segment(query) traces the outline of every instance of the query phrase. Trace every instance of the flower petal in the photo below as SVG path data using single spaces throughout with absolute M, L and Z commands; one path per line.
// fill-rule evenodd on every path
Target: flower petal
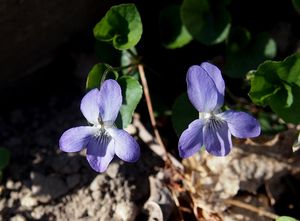
M 261 130 L 260 126 L 258 122 L 255 118 L 248 114 L 244 112 L 230 110 L 219 114 L 220 117 L 225 120 L 228 124 L 229 129 L 232 135 L 239 138 L 249 138 L 259 136 Z
M 105 80 L 100 89 L 99 98 L 99 106 L 100 116 L 103 122 L 114 122 L 117 117 L 119 111 L 122 103 L 122 98 L 121 89 L 117 81 L 109 79 L 110 80 Z
M 109 164 L 112 160 L 114 156 L 114 144 L 112 140 L 110 139 L 111 140 L 100 139 L 100 137 L 93 137 L 88 144 L 87 149 L 86 157 L 91 167 L 97 172 L 104 172 L 107 168 Z
M 200 66 L 208 73 L 213 80 L 216 86 L 218 91 L 222 96 L 220 96 L 220 97 L 224 96 L 225 88 L 225 84 L 221 74 L 221 72 L 218 67 L 214 65 L 207 62 L 202 62 Z M 222 102 L 223 104 L 223 101 Z
M 87 126 L 80 126 L 82 127 L 78 127 L 72 128 L 64 132 L 61 137 L 59 141 L 59 146 L 62 151 L 67 152 L 76 152 L 81 150 L 85 147 L 86 147 L 89 142 L 90 138 L 95 134 L 97 129 L 93 127 Z
M 86 94 L 81 101 L 81 105 L 80 107 L 81 111 L 84 116 L 88 121 L 89 122 L 95 125 L 96 124 L 98 124 L 99 110 L 99 106 L 98 102 L 99 96 L 99 90 L 97 89 L 93 89 Z
M 230 151 L 232 146 L 231 135 L 229 131 L 227 123 L 219 120 L 210 120 L 204 127 L 203 134 L 204 132 L 204 144 L 206 148 L 207 151 L 211 154 L 217 156 L 226 156 Z
M 112 137 L 115 147 L 115 152 L 118 157 L 123 160 L 127 162 L 135 162 L 139 159 L 140 155 L 140 149 L 139 145 L 135 139 L 129 134 L 124 130 L 113 128 L 111 128 L 107 130 Z
M 179 146 L 178 148 L 180 157 L 185 158 L 189 157 L 196 153 L 200 149 L 203 144 L 203 131 L 204 121 L 198 119 L 189 124 L 188 128 L 181 134 L 179 141 Z
M 191 102 L 196 109 L 200 112 L 210 112 L 219 108 L 223 103 L 223 95 L 219 93 L 217 88 L 211 76 L 201 67 L 197 65 L 194 65 L 189 68 L 186 79 L 187 83 L 187 88 L 188 96 Z

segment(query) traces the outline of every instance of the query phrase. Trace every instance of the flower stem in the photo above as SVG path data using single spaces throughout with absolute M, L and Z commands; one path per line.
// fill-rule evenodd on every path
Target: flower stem
M 138 69 L 140 76 L 141 82 L 143 86 L 143 89 L 146 100 L 148 110 L 152 127 L 154 132 L 155 137 L 158 143 L 164 151 L 163 158 L 165 161 L 170 162 L 170 161 L 166 148 L 164 144 L 157 128 L 157 125 L 153 110 L 153 108 L 150 95 L 146 77 L 145 75 L 144 68 L 142 64 L 140 64 L 138 65 Z

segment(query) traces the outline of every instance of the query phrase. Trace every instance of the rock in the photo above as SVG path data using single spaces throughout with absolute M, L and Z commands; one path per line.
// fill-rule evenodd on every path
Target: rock
M 42 218 L 45 212 L 45 211 L 44 207 L 40 206 L 39 206 L 35 208 L 34 209 L 31 213 L 31 215 L 34 219 L 39 220 Z
M 118 204 L 117 205 L 115 210 L 115 214 L 114 218 L 119 221 L 134 221 L 138 213 L 138 209 L 136 205 L 134 203 L 130 202 L 122 202 Z
M 164 217 L 161 206 L 156 202 L 152 201 L 147 201 L 147 202 L 144 206 L 144 208 L 149 216 L 147 219 L 147 221 L 164 221 Z
M 10 190 L 14 189 L 14 182 L 13 181 L 9 179 L 10 180 L 7 180 L 6 184 L 6 188 Z
M 17 214 L 19 215 L 16 215 L 10 218 L 10 221 L 26 221 L 26 218 L 21 215 Z
M 31 172 L 30 176 L 32 180 L 32 192 L 35 198 L 37 198 L 39 202 L 46 203 L 63 195 L 69 191 L 68 187 L 65 183 L 62 178 L 57 175 L 53 175 L 45 176 L 42 174 L 35 172 Z
M 14 191 L 11 191 L 10 194 L 10 198 L 15 200 L 19 198 L 19 193 Z
M 19 190 L 21 188 L 22 184 L 20 181 L 18 181 L 14 183 L 14 190 Z
M 28 194 L 26 195 L 22 198 L 21 198 L 20 202 L 23 207 L 27 207 L 30 208 L 38 205 L 37 199 L 32 197 L 31 194 Z
M 88 210 L 84 207 L 85 208 L 80 208 L 79 206 L 79 209 L 75 209 L 74 212 L 74 217 L 77 219 L 83 217 L 84 215 L 87 211 Z
M 90 204 L 90 206 L 88 207 L 88 211 L 87 212 L 88 216 L 93 217 L 95 217 L 97 212 L 99 209 L 99 205 L 98 205 L 94 203 Z
M 110 178 L 115 179 L 117 176 L 119 171 L 119 167 L 120 167 L 119 163 L 115 162 L 111 163 L 107 169 L 106 174 L 107 172 L 107 174 Z
M 19 190 L 22 185 L 21 182 L 17 181 L 19 182 L 15 182 L 9 179 L 10 180 L 7 180 L 6 184 L 6 188 L 10 190 Z
M 5 209 L 6 199 L 4 198 L 2 199 L 0 199 L 0 211 L 3 211 L 4 207 Z
M 91 183 L 90 185 L 90 189 L 91 191 L 95 191 L 100 190 L 102 185 L 104 185 L 102 184 L 107 182 L 107 181 L 104 175 L 102 174 L 98 174 L 100 175 L 97 175 Z
M 96 201 L 100 199 L 101 199 L 102 195 L 101 191 L 93 191 L 92 193 L 92 197 L 94 201 Z
M 15 203 L 15 200 L 10 198 L 10 199 L 7 200 L 7 207 L 9 208 L 13 208 Z
M 176 205 L 175 204 L 173 198 L 172 199 L 172 194 L 162 181 L 152 176 L 149 177 L 150 189 L 150 195 L 147 201 L 145 202 L 144 207 L 148 212 L 149 216 L 148 220 L 159 220 L 157 221 L 169 220 L 169 218 Z
M 96 218 L 97 217 L 101 218 L 100 219 L 100 221 L 114 220 L 112 214 L 113 214 L 112 207 L 113 209 L 113 204 L 111 198 L 107 199 L 104 199 L 103 204 L 102 202 L 102 207 L 98 210 Z

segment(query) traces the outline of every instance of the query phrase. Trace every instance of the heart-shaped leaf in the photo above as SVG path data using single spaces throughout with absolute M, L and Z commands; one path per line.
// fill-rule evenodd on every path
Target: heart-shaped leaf
M 282 216 L 278 218 L 277 217 L 276 221 L 300 221 L 296 219 L 288 216 Z
M 181 15 L 183 23 L 187 29 L 190 34 L 197 40 L 206 45 L 217 44 L 225 40 L 228 35 L 231 25 L 230 23 L 231 19 L 229 14 L 225 7 L 225 3 L 221 0 L 217 1 L 201 0 L 184 0 L 181 7 Z
M 162 40 L 163 44 L 166 48 L 173 49 L 182 47 L 187 44 L 192 40 L 192 36 L 189 33 L 186 28 L 182 23 L 180 13 L 180 6 L 178 5 L 173 5 L 164 9 L 160 14 L 159 22 L 160 26 L 160 33 Z
M 114 71 L 108 64 L 103 63 L 99 63 L 94 65 L 88 75 L 86 83 L 86 89 L 87 89 L 99 88 L 102 80 L 103 81 L 108 78 L 111 79 L 117 79 L 118 77 L 118 72 Z
M 131 123 L 133 114 L 142 96 L 143 91 L 142 87 L 138 81 L 132 77 L 128 76 L 123 76 L 118 79 L 118 83 L 119 83 L 122 89 L 123 102 L 120 111 L 120 115 L 116 123 L 120 128 L 125 128 Z
M 121 50 L 128 49 L 136 45 L 139 41 L 141 37 L 143 28 L 142 29 L 142 24 L 139 12 L 134 4 L 119 4 L 121 5 L 112 6 L 106 14 L 94 28 L 94 34 L 95 38 L 101 41 L 111 42 L 115 48 Z
M 267 61 L 260 65 L 257 70 L 251 73 L 251 87 L 249 95 L 254 103 L 261 105 L 269 105 L 274 112 L 280 117 L 287 122 L 294 123 L 300 123 L 300 99 L 297 99 L 300 93 L 300 52 L 286 58 L 285 60 L 277 62 L 275 61 Z
M 250 32 L 243 28 L 236 28 L 230 32 L 226 47 L 226 64 L 224 73 L 229 76 L 235 78 L 244 78 L 247 72 L 251 70 L 256 68 L 260 63 L 268 59 L 274 58 L 276 54 L 276 42 L 265 33 L 262 33 L 252 38 Z

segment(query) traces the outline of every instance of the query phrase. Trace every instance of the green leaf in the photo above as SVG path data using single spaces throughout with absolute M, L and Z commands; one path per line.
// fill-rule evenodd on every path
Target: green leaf
M 276 42 L 265 33 L 262 33 L 252 38 L 250 32 L 243 28 L 236 28 L 230 33 L 226 47 L 226 64 L 224 73 L 229 76 L 235 78 L 244 78 L 247 72 L 251 70 L 256 68 L 262 62 L 268 59 L 272 59 L 276 54 Z
M 279 122 L 278 120 L 278 116 L 272 113 L 260 112 L 258 115 L 257 119 L 259 120 L 259 123 L 261 127 L 263 134 L 275 134 L 286 130 L 287 129 L 285 124 Z
M 186 27 L 188 31 L 194 38 L 202 43 L 207 45 L 216 44 L 220 43 L 225 40 L 228 35 L 231 26 L 230 22 L 231 20 L 230 15 L 225 8 L 225 4 L 221 0 L 217 1 L 201 0 L 184 0 L 181 7 L 181 15 L 183 23 Z
M 101 79 L 104 73 L 107 68 L 104 63 L 99 63 L 94 65 L 88 75 L 86 83 L 86 89 L 91 89 L 95 88 L 100 87 L 100 85 Z
M 0 148 L 0 171 L 4 169 L 4 168 L 8 166 L 10 158 L 10 152 L 5 148 Z
M 123 68 L 122 71 L 124 75 L 129 75 L 136 79 L 137 80 L 139 80 L 139 73 L 137 67 L 137 65 L 139 62 L 135 56 L 132 53 L 137 54 L 136 50 L 135 48 L 131 48 L 131 53 L 127 50 L 123 50 L 122 52 L 121 61 L 121 67 Z M 126 67 L 128 68 L 125 68 Z
M 108 78 L 112 79 L 116 79 L 118 78 L 118 74 L 116 71 L 112 70 L 110 66 L 107 64 L 103 63 L 99 63 L 94 65 L 88 75 L 86 83 L 86 89 L 100 88 L 101 80 L 104 80 Z
M 187 93 L 185 93 L 181 95 L 175 100 L 172 110 L 172 120 L 173 126 L 177 135 L 180 136 L 183 131 L 188 128 L 188 125 L 193 121 L 199 118 L 199 114 L 189 101 Z
M 111 42 L 116 49 L 122 50 L 131 48 L 136 45 L 139 41 L 141 37 L 143 28 L 142 29 L 142 24 L 139 12 L 134 4 L 119 4 L 121 5 L 112 6 L 108 11 L 104 17 L 98 22 L 94 28 L 94 34 L 95 38 L 101 41 Z
M 300 99 L 293 99 L 293 101 L 289 106 L 288 103 L 288 91 L 283 88 L 282 88 L 273 96 L 272 96 L 268 102 L 272 110 L 285 121 L 288 122 L 297 124 L 300 123 L 300 116 L 299 118 L 300 112 Z M 299 96 L 300 92 L 300 87 L 294 86 L 296 87 L 292 87 L 292 96 L 296 97 Z
M 289 85 L 285 83 L 283 83 L 285 90 L 286 88 L 287 96 L 286 103 L 285 107 L 288 108 L 293 104 L 293 98 L 292 87 Z
M 292 4 L 293 4 L 295 10 L 299 13 L 300 13 L 300 0 L 292 0 Z
M 296 219 L 288 216 L 282 216 L 278 218 L 277 217 L 276 221 L 300 221 Z
M 288 57 L 283 61 L 276 62 L 274 61 L 267 61 L 260 65 L 257 70 L 251 73 L 251 87 L 249 95 L 254 103 L 261 105 L 269 105 L 274 112 L 286 122 L 295 123 L 295 124 L 300 123 L 300 99 L 296 99 L 300 93 L 300 81 L 299 77 L 300 69 L 300 53 L 297 53 Z
M 138 81 L 132 77 L 128 76 L 122 76 L 122 77 L 118 79 L 118 84 L 119 83 L 122 89 L 123 102 L 120 111 L 121 119 L 119 118 L 116 123 L 120 128 L 125 128 L 131 123 L 133 114 L 142 96 L 143 92 L 142 87 Z
M 187 44 L 192 40 L 192 36 L 189 33 L 186 28 L 182 23 L 180 15 L 180 6 L 178 5 L 171 5 L 163 10 L 160 14 L 159 20 L 160 28 L 160 32 L 163 44 L 166 48 L 173 49 L 182 47 Z
M 277 53 L 277 45 L 274 39 L 269 37 L 267 34 L 263 34 L 258 37 L 258 39 L 259 43 L 257 44 L 261 43 L 262 48 L 264 48 L 264 52 L 263 54 L 265 58 L 270 59 L 275 57 Z
M 300 88 L 300 53 L 297 53 L 288 57 L 282 62 L 281 62 L 279 67 L 277 70 L 278 76 L 283 80 L 291 84 L 295 84 L 299 86 Z
M 277 91 L 281 88 L 280 84 L 281 84 L 279 77 L 273 72 L 274 70 L 273 66 L 269 65 L 270 63 L 275 64 L 270 61 L 266 61 L 266 62 L 259 66 L 258 70 L 252 73 L 253 76 L 251 80 L 251 88 L 249 94 L 250 97 L 254 103 L 261 105 L 267 105 L 267 102 L 270 97 L 277 93 Z
M 111 43 L 110 45 L 110 43 L 97 40 L 96 39 L 95 46 L 95 51 L 96 55 L 102 63 L 106 63 L 111 65 L 114 66 L 120 66 L 120 62 L 121 54 L 122 51 L 116 50 L 115 49 Z

